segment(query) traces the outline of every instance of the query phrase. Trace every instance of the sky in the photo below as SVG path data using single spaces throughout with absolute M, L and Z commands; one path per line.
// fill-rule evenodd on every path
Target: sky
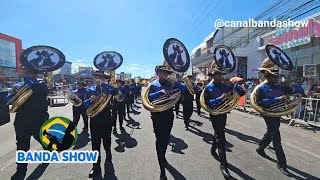
M 246 20 L 249 18 L 254 18 L 258 13 L 272 5 L 276 0 L 259 0 L 163 0 L 159 1 L 151 0 L 94 0 L 90 1 L 80 0 L 34 0 L 30 1 L 20 0 L 9 1 L 5 0 L 0 0 L 1 9 L 0 14 L 0 32 L 18 38 L 22 40 L 24 49 L 37 45 L 46 45 L 54 47 L 58 49 L 64 53 L 67 61 L 73 62 L 72 68 L 75 69 L 79 66 L 89 66 L 93 67 L 93 60 L 96 55 L 103 51 L 110 50 L 117 51 L 122 55 L 124 60 L 122 65 L 116 72 L 132 73 L 133 77 L 140 76 L 148 78 L 154 74 L 154 69 L 157 64 L 162 64 L 164 59 L 162 48 L 166 39 L 171 38 L 178 38 L 187 48 L 190 55 L 193 48 L 197 46 L 211 33 L 215 30 L 214 25 L 215 19 L 234 20 Z

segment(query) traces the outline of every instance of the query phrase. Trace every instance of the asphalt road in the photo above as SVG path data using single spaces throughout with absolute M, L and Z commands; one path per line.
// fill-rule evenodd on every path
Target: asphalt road
M 318 131 L 313 129 L 307 128 L 288 127 L 285 123 L 281 123 L 281 131 L 283 148 L 286 154 L 288 165 L 288 170 L 295 175 L 291 178 L 282 175 L 276 166 L 275 162 L 276 157 L 272 147 L 268 148 L 265 152 L 274 160 L 272 161 L 260 157 L 255 151 L 259 142 L 266 130 L 266 126 L 263 120 L 258 116 L 252 115 L 234 110 L 229 114 L 226 129 L 227 149 L 227 156 L 230 172 L 234 179 L 320 179 L 320 140 Z M 118 133 L 112 135 L 112 146 L 113 162 L 105 164 L 106 174 L 104 169 L 102 175 L 107 179 L 113 179 L 126 180 L 130 179 L 145 180 L 153 180 L 159 178 L 159 171 L 155 148 L 155 138 L 153 133 L 152 124 L 149 113 L 138 103 L 138 107 L 124 123 L 126 130 L 121 132 L 118 128 Z M 200 117 L 194 112 L 191 118 L 191 127 L 189 131 L 184 130 L 184 124 L 182 118 L 175 118 L 174 125 L 171 135 L 170 143 L 168 147 L 167 156 L 168 161 L 171 165 L 167 172 L 168 179 L 180 179 L 201 180 L 224 179 L 219 169 L 219 162 L 213 158 L 210 152 L 213 136 L 213 129 L 208 119 L 207 115 Z M 39 164 L 29 164 L 27 175 L 28 179 L 89 179 L 88 174 L 92 166 L 91 164 L 51 164 L 47 166 Z M 16 166 L 15 161 L 15 137 L 13 125 L 14 114 L 11 114 L 11 122 L 0 127 L 0 179 L 10 179 L 11 175 L 14 174 Z M 78 150 L 91 150 L 90 134 L 82 132 L 83 123 L 80 119 L 79 128 L 80 135 L 77 144 L 72 148 Z M 72 115 L 71 104 L 60 107 L 50 107 L 49 110 L 50 117 L 57 116 L 64 116 L 71 119 Z M 31 150 L 41 150 L 41 146 L 33 138 L 31 141 Z M 105 156 L 104 150 L 102 153 L 102 162 L 104 162 Z

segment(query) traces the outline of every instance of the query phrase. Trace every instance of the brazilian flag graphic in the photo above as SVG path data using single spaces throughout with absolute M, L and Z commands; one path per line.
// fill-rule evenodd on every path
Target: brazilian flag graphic
M 73 146 L 77 142 L 78 134 L 77 128 L 74 126 L 73 122 L 66 118 L 62 117 L 53 117 L 43 123 L 40 129 L 39 136 L 40 134 L 40 139 L 43 146 L 48 150 L 52 150 L 61 151 L 66 150 Z

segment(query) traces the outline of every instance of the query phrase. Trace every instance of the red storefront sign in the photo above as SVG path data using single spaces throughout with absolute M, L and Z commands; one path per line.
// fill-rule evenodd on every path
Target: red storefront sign
M 301 27 L 297 29 L 294 29 L 281 35 L 273 37 L 270 37 L 268 40 L 269 44 L 275 45 L 279 45 L 291 42 L 298 39 L 310 37 L 310 36 L 315 35 L 316 37 L 320 37 L 320 22 L 313 19 L 309 19 L 308 21 L 308 25 L 305 27 Z

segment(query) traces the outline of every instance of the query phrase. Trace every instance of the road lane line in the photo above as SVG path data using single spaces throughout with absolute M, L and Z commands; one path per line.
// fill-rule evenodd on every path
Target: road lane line
M 15 162 L 16 162 L 16 157 L 15 157 L 11 159 L 5 163 L 3 164 L 7 164 L 5 166 L 0 169 L 0 171 L 2 171 L 10 165 Z M 41 145 L 38 146 L 34 149 L 37 150 L 41 147 L 43 146 Z
M 320 159 L 320 156 L 317 155 L 311 152 L 301 148 L 288 143 L 283 143 L 291 147 L 301 151 L 308 154 L 318 158 Z M 240 124 L 246 127 L 250 128 L 252 127 L 248 127 L 250 126 L 244 124 L 237 121 L 232 121 L 238 124 Z
M 14 162 L 15 162 L 15 159 L 17 158 L 12 158 L 14 159 L 11 159 L 7 162 L 5 163 L 6 165 L 0 169 L 2 171 Z
M 284 143 L 287 145 L 294 148 L 304 152 L 311 155 L 320 159 L 320 156 L 317 155 L 313 153 L 298 147 L 288 143 Z

